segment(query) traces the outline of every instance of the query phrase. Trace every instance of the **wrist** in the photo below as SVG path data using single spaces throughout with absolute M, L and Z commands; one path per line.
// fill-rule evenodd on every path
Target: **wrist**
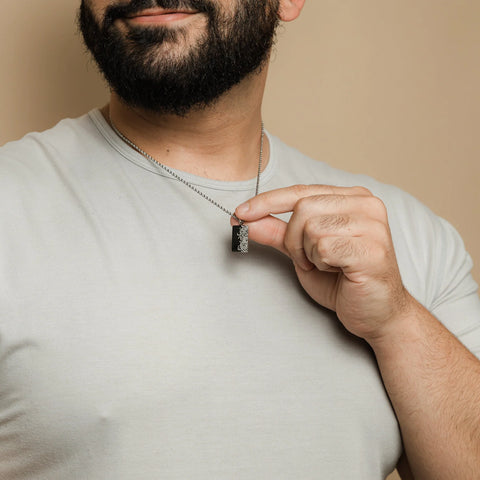
M 405 296 L 396 312 L 376 331 L 371 334 L 366 340 L 375 352 L 391 348 L 395 345 L 398 345 L 404 339 L 410 342 L 416 337 L 416 327 L 420 318 L 425 315 L 432 316 L 421 304 L 405 290 Z

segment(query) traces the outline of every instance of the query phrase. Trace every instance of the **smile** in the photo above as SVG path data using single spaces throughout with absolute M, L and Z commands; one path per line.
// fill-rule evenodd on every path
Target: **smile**
M 145 10 L 134 15 L 127 16 L 126 19 L 134 23 L 147 24 L 168 24 L 184 20 L 192 17 L 198 13 L 197 11 L 183 10 L 165 10 L 154 9 L 150 10 Z

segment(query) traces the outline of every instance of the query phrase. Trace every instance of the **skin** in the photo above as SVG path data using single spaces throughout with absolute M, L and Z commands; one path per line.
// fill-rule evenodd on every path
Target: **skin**
M 348 330 L 367 341 L 374 350 L 384 383 L 400 424 L 406 455 L 401 460 L 398 467 L 403 479 L 431 480 L 476 479 L 480 470 L 480 362 L 435 318 L 408 293 L 402 283 L 396 260 L 385 207 L 381 201 L 363 187 L 345 188 L 316 185 L 298 185 L 263 193 L 237 208 L 236 215 L 248 222 L 250 239 L 274 247 L 291 258 L 302 286 L 312 298 L 320 304 L 337 312 L 339 319 Z M 293 212 L 288 224 L 270 214 Z
M 236 215 L 249 223 L 251 240 L 280 250 L 293 261 L 301 285 L 316 302 L 336 312 L 343 325 L 351 332 L 367 341 L 373 349 L 388 393 L 400 424 L 406 454 L 401 459 L 398 467 L 403 479 L 432 480 L 477 480 L 480 469 L 480 363 L 468 350 L 407 292 L 401 280 L 384 205 L 365 188 L 344 188 L 316 185 L 297 185 L 263 193 L 236 208 Z M 134 142 L 166 165 L 205 177 L 230 181 L 255 178 L 260 138 L 261 106 L 267 73 L 266 67 L 259 74 L 250 76 L 226 94 L 211 108 L 190 113 L 185 117 L 152 114 L 126 105 L 113 93 L 109 104 L 102 113 Z M 205 27 L 205 20 L 199 15 L 178 19 L 189 27 L 186 43 L 195 41 Z M 282 0 L 280 16 L 283 21 L 292 21 L 300 14 L 305 0 Z M 99 19 L 110 2 L 106 0 L 90 0 Z M 287 224 L 271 215 L 284 212 L 293 212 Z M 169 55 L 180 55 L 186 44 L 170 46 Z M 217 0 L 228 12 L 232 0 Z M 268 141 L 265 150 L 265 165 L 269 157 Z
M 249 77 L 229 91 L 210 109 L 192 112 L 185 118 L 172 115 L 160 115 L 127 105 L 113 92 L 110 103 L 102 111 L 106 119 L 110 118 L 120 131 L 142 148 L 167 166 L 212 179 L 228 181 L 246 180 L 257 176 L 258 154 L 260 144 L 261 106 L 268 69 L 264 68 L 261 72 Z M 182 25 L 188 25 L 187 43 L 194 42 L 204 31 L 206 23 L 203 15 L 196 15 L 181 21 Z M 110 2 L 106 0 L 91 0 L 94 11 L 101 19 Z M 168 56 L 181 55 L 186 49 L 183 41 L 168 48 Z M 264 147 L 264 169 L 268 163 L 269 153 L 269 145 L 267 140 Z M 221 0 L 222 7 L 228 12 L 232 10 L 231 0 Z M 293 16 L 288 8 L 284 17 Z

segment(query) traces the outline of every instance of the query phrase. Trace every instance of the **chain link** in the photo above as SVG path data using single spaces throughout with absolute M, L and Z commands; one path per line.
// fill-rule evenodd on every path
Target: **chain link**
M 228 215 L 238 221 L 241 225 L 245 222 L 238 218 L 235 213 L 230 211 L 183 178 L 171 169 L 157 160 L 152 156 L 139 147 L 119 131 L 110 118 L 110 124 L 115 132 L 124 142 L 151 162 L 165 171 L 172 177 L 176 179 L 185 185 Z M 259 187 L 263 157 L 264 138 L 265 134 L 264 123 L 262 120 L 261 127 L 261 142 L 256 185 L 255 195 L 258 195 L 259 191 Z

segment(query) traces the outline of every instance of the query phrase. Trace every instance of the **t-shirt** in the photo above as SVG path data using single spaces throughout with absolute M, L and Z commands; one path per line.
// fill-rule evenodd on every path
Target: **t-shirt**
M 402 451 L 399 428 L 369 344 L 347 332 L 333 313 L 312 302 L 299 285 L 290 260 L 276 250 L 253 243 L 247 255 L 232 254 L 230 217 L 148 161 L 116 137 L 98 110 L 76 119 L 66 119 L 47 132 L 31 134 L 0 149 L 0 479 L 5 480 L 319 480 L 381 480 L 393 469 Z M 349 174 L 308 158 L 269 134 L 271 158 L 261 178 L 261 192 L 300 183 L 365 186 L 385 202 L 402 277 L 407 289 L 476 354 L 480 355 L 480 306 L 476 285 L 470 275 L 471 261 L 454 229 L 406 193 L 365 176 Z M 230 211 L 254 194 L 256 179 L 230 183 L 179 173 Z

